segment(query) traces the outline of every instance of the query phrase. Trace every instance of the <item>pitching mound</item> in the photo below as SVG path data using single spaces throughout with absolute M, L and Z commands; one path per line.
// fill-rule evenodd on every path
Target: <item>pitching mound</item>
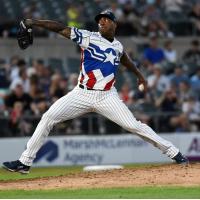
M 195 186 L 200 185 L 200 180 L 199 176 L 200 172 L 200 164 L 192 164 L 188 166 L 181 166 L 175 164 L 156 166 L 141 167 L 141 168 L 120 169 L 108 171 L 92 172 L 83 172 L 69 175 L 65 176 L 53 177 L 23 180 L 13 181 L 6 181 L 0 182 L 0 190 L 15 189 L 33 190 L 34 189 L 54 189 L 65 188 L 69 189 L 88 188 L 96 188 L 119 187 L 146 186 L 160 186 L 164 185 L 171 186 Z

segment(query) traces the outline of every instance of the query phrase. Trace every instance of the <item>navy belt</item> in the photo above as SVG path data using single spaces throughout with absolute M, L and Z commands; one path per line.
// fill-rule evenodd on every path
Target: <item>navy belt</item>
M 84 86 L 81 84 L 79 84 L 79 87 L 82 89 L 84 89 L 96 91 L 104 91 L 106 90 L 101 90 L 89 88 Z
M 91 88 L 85 87 L 81 84 L 79 84 L 79 86 L 81 89 L 94 90 L 96 90 Z

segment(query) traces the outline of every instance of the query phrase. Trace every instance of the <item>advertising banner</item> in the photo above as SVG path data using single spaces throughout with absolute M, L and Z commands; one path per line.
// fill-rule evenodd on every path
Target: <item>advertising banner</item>
M 140 138 L 131 134 L 125 134 L 121 135 L 93 136 L 67 136 L 49 137 L 39 151 L 34 162 L 34 166 L 50 166 L 73 165 L 91 165 L 112 164 L 141 163 L 170 162 L 171 160 L 164 155 L 157 149 Z M 182 153 L 189 157 L 190 160 L 195 161 L 200 161 L 200 134 L 189 133 L 187 134 L 161 134 L 162 137 L 170 141 L 180 148 Z M 29 138 L 6 138 L 4 139 L 0 139 L 0 161 L 1 163 L 8 160 L 14 160 L 18 159 L 25 148 Z

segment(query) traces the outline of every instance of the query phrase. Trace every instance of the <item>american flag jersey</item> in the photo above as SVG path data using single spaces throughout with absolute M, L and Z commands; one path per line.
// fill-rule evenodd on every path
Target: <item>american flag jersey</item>
M 79 83 L 86 87 L 99 90 L 110 90 L 113 86 L 115 82 L 115 77 L 117 69 L 119 65 L 123 50 L 123 46 L 118 40 L 114 38 L 113 42 L 108 41 L 107 39 L 103 38 L 99 32 L 92 32 L 85 30 L 79 29 L 72 27 L 71 32 L 71 40 L 77 43 L 81 48 L 81 64 L 79 78 Z

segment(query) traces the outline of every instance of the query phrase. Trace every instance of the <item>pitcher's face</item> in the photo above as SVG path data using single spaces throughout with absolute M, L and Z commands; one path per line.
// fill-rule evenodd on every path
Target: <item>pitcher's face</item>
M 117 26 L 115 22 L 114 22 L 108 18 L 106 17 L 102 17 L 99 21 L 98 25 L 99 29 L 99 32 L 102 34 L 107 34 L 115 32 L 116 26 Z

